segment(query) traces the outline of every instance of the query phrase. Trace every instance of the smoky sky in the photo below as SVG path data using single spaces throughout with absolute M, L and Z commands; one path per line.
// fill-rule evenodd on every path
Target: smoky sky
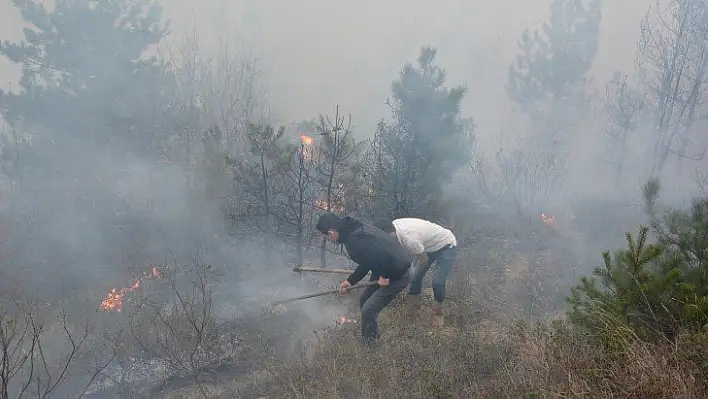
M 334 110 L 335 104 L 340 103 L 343 111 L 352 113 L 359 135 L 368 133 L 378 118 L 388 116 L 385 102 L 392 81 L 403 64 L 414 61 L 422 45 L 438 47 L 438 64 L 448 70 L 448 81 L 451 85 L 464 84 L 471 89 L 463 105 L 464 114 L 474 117 L 479 127 L 477 133 L 481 141 L 498 133 L 498 128 L 508 117 L 511 110 L 504 88 L 508 68 L 517 53 L 517 41 L 525 28 L 539 28 L 548 17 L 551 0 L 500 0 L 489 2 L 450 0 L 435 2 L 420 0 L 361 1 L 327 0 L 291 1 L 273 0 L 213 0 L 202 2 L 173 0 L 161 2 L 170 21 L 171 40 L 179 40 L 180 34 L 191 31 L 196 23 L 202 47 L 213 50 L 226 44 L 235 49 L 245 48 L 262 59 L 263 74 L 268 86 L 274 115 L 283 124 Z M 631 71 L 640 22 L 650 4 L 644 0 L 604 1 L 600 45 L 593 72 L 598 90 L 616 69 Z M 22 19 L 7 1 L 0 4 L 0 37 L 21 39 Z M 18 70 L 3 59 L 0 63 L 0 83 L 4 88 L 18 79 Z
M 260 59 L 261 77 L 268 92 L 269 113 L 275 123 L 286 124 L 332 112 L 338 103 L 343 113 L 351 113 L 356 136 L 368 137 L 378 119 L 389 115 L 385 103 L 391 84 L 404 64 L 415 61 L 423 44 L 438 48 L 437 64 L 446 69 L 448 86 L 466 85 L 469 90 L 462 107 L 463 116 L 475 118 L 475 137 L 481 148 L 494 149 L 503 130 L 508 136 L 524 130 L 510 117 L 513 110 L 505 90 L 508 70 L 518 52 L 517 42 L 525 29 L 538 29 L 549 16 L 550 0 L 500 0 L 489 2 L 463 0 L 429 1 L 317 0 L 295 1 L 255 0 L 214 0 L 199 2 L 169 0 L 161 3 L 171 27 L 167 42 L 179 46 L 183 36 L 195 30 L 201 47 L 210 52 L 228 47 Z M 196 252 L 208 252 L 223 265 L 245 260 L 234 252 L 234 238 L 213 238 L 223 227 L 212 215 L 219 214 L 208 204 L 192 207 L 202 199 L 187 198 L 188 186 L 183 170 L 116 155 L 110 147 L 83 143 L 72 149 L 78 156 L 43 161 L 45 168 L 13 206 L 18 225 L 24 224 L 29 213 L 43 230 L 32 234 L 37 249 L 30 263 L 41 270 L 52 271 L 37 265 L 58 263 L 52 256 L 60 251 L 65 258 L 58 262 L 71 264 L 68 280 L 77 274 L 104 278 L 104 271 L 125 263 L 125 249 L 135 245 L 119 232 L 126 222 L 121 213 L 128 209 L 142 222 L 151 221 L 149 228 L 129 236 L 153 252 L 143 258 L 194 257 Z M 592 72 L 595 90 L 600 91 L 615 70 L 632 71 L 640 23 L 649 5 L 645 0 L 604 1 L 599 48 Z M 571 188 L 554 200 L 560 208 L 566 196 L 593 193 L 603 198 L 613 193 L 598 188 L 602 179 L 593 173 L 593 157 L 587 157 L 571 176 Z M 0 2 L 0 38 L 20 41 L 24 22 L 8 2 Z M 19 68 L 0 58 L 0 85 L 5 89 L 17 87 Z M 576 143 L 581 154 L 599 141 L 591 135 L 588 143 Z M 641 178 L 628 192 L 638 197 Z M 597 126 L 588 121 L 587 132 L 597 132 Z M 16 241 L 30 247 L 18 232 Z M 39 135 L 38 145 L 50 145 Z

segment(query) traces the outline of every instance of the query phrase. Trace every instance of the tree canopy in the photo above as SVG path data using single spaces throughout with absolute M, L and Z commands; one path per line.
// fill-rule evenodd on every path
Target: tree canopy
M 460 111 L 462 101 L 468 89 L 464 86 L 446 87 L 446 72 L 435 64 L 436 48 L 423 47 L 415 65 L 407 64 L 401 71 L 398 79 L 393 82 L 390 101 L 391 121 L 379 124 L 377 135 L 379 150 L 378 165 L 381 170 L 379 185 L 375 191 L 388 193 L 387 198 L 391 201 L 382 212 L 397 217 L 413 215 L 430 216 L 435 202 L 439 201 L 444 184 L 449 182 L 456 170 L 465 163 L 471 143 L 472 122 L 462 118 Z
M 168 25 L 162 20 L 162 8 L 149 0 L 109 0 L 103 1 L 81 0 L 58 0 L 51 12 L 38 1 L 12 0 L 30 26 L 24 29 L 24 40 L 16 43 L 5 41 L 0 45 L 0 53 L 23 68 L 19 92 L 0 92 L 3 114 L 6 119 L 22 119 L 28 122 L 52 127 L 56 131 L 76 131 L 79 127 L 90 132 L 94 139 L 111 137 L 144 144 L 166 139 L 177 115 L 169 115 L 168 87 L 173 82 L 172 77 L 157 58 L 148 56 L 165 34 Z M 100 114 L 101 118 L 90 117 Z

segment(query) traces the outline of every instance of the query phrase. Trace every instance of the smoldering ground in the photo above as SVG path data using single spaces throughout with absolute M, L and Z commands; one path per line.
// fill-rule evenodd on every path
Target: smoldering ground
M 292 272 L 295 256 L 289 245 L 271 239 L 270 264 L 264 262 L 262 237 L 256 225 L 239 235 L 229 234 L 219 215 L 219 205 L 208 200 L 199 181 L 200 177 L 164 161 L 157 161 L 117 149 L 122 146 L 76 140 L 70 145 L 57 145 L 58 140 L 37 134 L 31 144 L 33 152 L 21 161 L 15 179 L 33 183 L 17 185 L 6 193 L 1 209 L 4 262 L 12 268 L 2 268 L 1 286 L 23 301 L 41 303 L 46 314 L 59 315 L 64 307 L 79 326 L 86 318 L 96 325 L 93 331 L 120 338 L 119 331 L 136 327 L 128 315 L 139 315 L 143 297 L 155 304 L 176 301 L 169 278 L 144 281 L 140 289 L 125 295 L 122 314 L 115 315 L 116 310 L 102 310 L 97 307 L 111 290 L 133 285 L 137 278 L 153 267 L 166 276 L 175 271 L 175 287 L 187 296 L 194 294 L 194 266 L 210 264 L 213 275 L 209 276 L 210 316 L 240 336 L 250 329 L 250 336 L 277 336 L 283 348 L 311 342 L 317 329 L 333 326 L 343 307 L 338 301 L 310 300 L 288 306 L 287 314 L 275 315 L 264 313 L 264 306 L 273 301 L 327 288 L 337 283 L 337 278 L 303 276 Z M 113 350 L 98 338 L 83 355 L 89 364 L 110 356 Z M 74 368 L 63 393 L 69 394 L 89 377 L 92 367 L 83 374 L 82 367 Z M 132 357 L 135 364 L 156 358 L 143 348 L 120 355 Z M 48 336 L 44 345 L 57 347 L 57 361 L 61 360 L 63 339 L 59 333 L 56 337 Z M 117 367 L 114 361 L 101 375 L 108 374 Z M 156 376 L 157 382 L 168 376 L 169 371 Z M 251 320 L 250 324 L 235 323 L 239 320 Z M 136 377 L 145 373 L 138 368 Z

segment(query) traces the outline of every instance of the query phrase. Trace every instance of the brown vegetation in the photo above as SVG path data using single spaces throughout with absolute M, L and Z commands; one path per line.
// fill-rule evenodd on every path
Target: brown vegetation
M 684 333 L 672 344 L 654 344 L 643 341 L 628 328 L 612 327 L 614 339 L 610 345 L 603 345 L 558 315 L 563 308 L 547 306 L 536 322 L 520 321 L 529 310 L 524 308 L 535 291 L 526 293 L 526 302 L 519 300 L 530 278 L 528 264 L 522 265 L 529 256 L 519 256 L 518 262 L 493 286 L 498 295 L 491 297 L 479 288 L 491 282 L 478 283 L 481 274 L 460 269 L 451 283 L 445 328 L 430 327 L 429 318 L 433 293 L 427 289 L 425 310 L 417 319 L 408 312 L 405 295 L 398 299 L 382 316 L 382 340 L 375 350 L 364 348 L 357 342 L 358 324 L 333 325 L 297 351 L 288 351 L 286 357 L 266 362 L 245 373 L 219 379 L 203 388 L 209 397 L 377 398 L 414 397 L 446 398 L 473 397 L 703 397 L 708 393 L 707 374 L 708 343 L 702 335 Z M 170 398 L 187 398 L 201 395 L 192 387 L 167 393 Z M 288 329 L 284 319 L 270 319 L 269 330 Z M 353 318 L 356 314 L 355 299 L 344 299 Z M 546 299 L 538 303 L 554 304 L 545 293 Z

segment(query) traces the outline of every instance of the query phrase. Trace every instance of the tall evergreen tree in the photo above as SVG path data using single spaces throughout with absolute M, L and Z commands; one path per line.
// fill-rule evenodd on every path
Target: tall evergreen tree
M 375 158 L 381 175 L 374 190 L 387 202 L 379 212 L 395 217 L 412 216 L 431 216 L 441 195 L 443 184 L 451 179 L 454 173 L 466 160 L 468 139 L 472 129 L 471 121 L 463 120 L 460 115 L 460 104 L 468 89 L 462 86 L 450 88 L 445 86 L 446 72 L 434 64 L 437 49 L 424 46 L 417 60 L 417 68 L 410 63 L 403 68 L 398 79 L 392 84 L 392 97 L 389 102 L 393 118 L 389 123 L 380 123 L 376 139 L 379 154 Z
M 516 63 L 510 67 L 507 93 L 513 101 L 520 105 L 523 110 L 531 116 L 540 117 L 553 106 L 563 103 L 573 106 L 580 105 L 585 99 L 586 87 L 589 81 L 588 74 L 593 64 L 598 49 L 601 0 L 554 0 L 550 8 L 551 14 L 549 21 L 543 24 L 541 30 L 525 30 L 519 43 L 521 53 L 517 58 Z
M 160 41 L 166 32 L 166 24 L 162 22 L 162 11 L 160 6 L 148 0 L 57 0 L 55 7 L 49 11 L 40 1 L 12 0 L 29 27 L 24 30 L 24 40 L 16 43 L 5 41 L 0 45 L 0 53 L 13 62 L 22 66 L 21 91 L 16 93 L 0 92 L 3 115 L 6 119 L 22 119 L 30 123 L 51 127 L 54 132 L 82 132 L 83 139 L 128 139 L 144 148 L 146 142 L 155 145 L 155 139 L 164 140 L 169 133 L 175 114 L 166 119 L 169 108 L 166 90 L 173 81 L 157 59 L 144 56 L 146 52 Z
M 588 93 L 589 73 L 596 56 L 601 18 L 600 8 L 602 0 L 554 0 L 550 8 L 550 19 L 538 30 L 524 32 L 519 43 L 520 52 L 515 63 L 510 68 L 506 89 L 510 98 L 530 120 L 527 131 L 513 147 L 498 150 L 496 163 L 503 179 L 501 194 L 509 198 L 520 215 L 529 212 L 537 214 L 537 206 L 544 201 L 562 184 L 570 167 L 570 153 L 575 139 L 572 135 L 586 118 L 592 115 Z

